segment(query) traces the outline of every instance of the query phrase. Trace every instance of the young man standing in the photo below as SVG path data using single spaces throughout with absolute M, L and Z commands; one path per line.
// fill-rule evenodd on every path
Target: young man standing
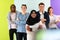
M 45 11 L 44 10 L 45 4 L 43 3 L 39 3 L 39 11 L 37 12 L 38 16 L 39 14 L 40 20 L 41 21 L 43 25 L 41 26 L 48 28 L 49 28 L 49 16 L 47 12 Z
M 24 40 L 22 39 L 27 40 L 26 27 L 25 28 L 26 24 L 26 21 L 28 17 L 29 13 L 26 12 L 27 8 L 26 4 L 22 4 L 21 8 L 21 12 L 18 14 L 18 18 L 17 23 L 18 21 L 17 33 L 17 40 Z

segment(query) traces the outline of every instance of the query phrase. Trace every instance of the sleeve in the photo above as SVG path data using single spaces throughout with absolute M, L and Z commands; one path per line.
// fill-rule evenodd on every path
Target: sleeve
M 55 14 L 54 16 L 55 22 L 59 21 L 58 20 L 58 18 Z
M 50 20 L 49 15 L 50 14 L 46 13 L 46 23 L 45 23 L 47 28 L 49 28 L 49 24 Z
M 55 15 L 54 16 L 54 23 L 58 24 L 57 23 L 59 22 L 59 18 Z
M 47 15 L 47 22 L 49 25 L 50 20 L 48 12 Z
M 20 20 L 19 17 L 19 12 L 17 12 L 16 21 L 14 22 L 18 25 Z
M 8 21 L 8 29 L 10 29 L 10 23 L 11 25 L 10 16 L 10 12 L 7 17 Z

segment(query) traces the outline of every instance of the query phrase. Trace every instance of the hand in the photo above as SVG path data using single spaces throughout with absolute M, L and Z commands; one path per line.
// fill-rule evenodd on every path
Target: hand
M 60 20 L 57 20 L 56 23 L 60 22 Z
M 41 20 L 43 24 L 46 20 L 47 19 L 41 19 Z
M 60 22 L 60 17 L 58 17 L 56 21 L 56 23 Z
M 41 24 L 38 28 L 38 29 L 42 29 L 42 25 Z
M 60 17 L 58 17 L 58 21 L 60 22 Z
M 30 27 L 28 26 L 27 25 L 27 30 L 30 31 Z
M 21 19 L 17 18 L 18 21 Z
M 46 19 L 43 20 L 46 21 Z

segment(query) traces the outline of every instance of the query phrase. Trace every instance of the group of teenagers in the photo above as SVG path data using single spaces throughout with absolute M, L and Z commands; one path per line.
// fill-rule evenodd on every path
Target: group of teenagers
M 13 34 L 14 35 L 15 32 L 16 36 L 16 40 L 37 40 L 35 39 L 36 35 L 36 32 L 41 29 L 45 29 L 43 30 L 48 29 L 58 29 L 57 25 L 55 24 L 59 22 L 60 22 L 59 20 L 56 20 L 56 18 L 54 14 L 53 13 L 53 8 L 51 7 L 49 7 L 47 12 L 43 10 L 45 9 L 44 6 L 45 8 L 45 4 L 41 2 L 40 4 L 39 2 L 38 8 L 39 6 L 39 11 L 33 10 L 29 13 L 27 12 L 27 8 L 26 4 L 22 4 L 21 8 L 21 12 L 16 11 L 16 7 L 13 3 L 10 7 L 10 11 L 8 15 L 8 19 L 9 27 L 9 34 L 10 40 L 13 40 L 14 38 Z

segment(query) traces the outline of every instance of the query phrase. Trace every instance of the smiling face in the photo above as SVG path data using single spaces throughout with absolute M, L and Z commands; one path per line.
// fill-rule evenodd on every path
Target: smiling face
M 40 5 L 39 8 L 39 9 L 42 13 L 44 10 L 44 5 Z
M 53 13 L 53 8 L 50 8 L 49 13 L 53 14 L 51 13 Z
M 23 12 L 26 12 L 27 8 L 28 7 L 24 4 L 22 4 L 21 9 Z
M 36 16 L 37 14 L 33 11 L 31 15 L 32 18 L 36 18 Z
M 42 12 L 44 11 L 45 4 L 41 2 L 40 4 L 39 2 L 39 11 Z
M 24 6 L 23 5 L 21 9 L 23 10 L 21 11 L 26 11 L 27 8 Z

